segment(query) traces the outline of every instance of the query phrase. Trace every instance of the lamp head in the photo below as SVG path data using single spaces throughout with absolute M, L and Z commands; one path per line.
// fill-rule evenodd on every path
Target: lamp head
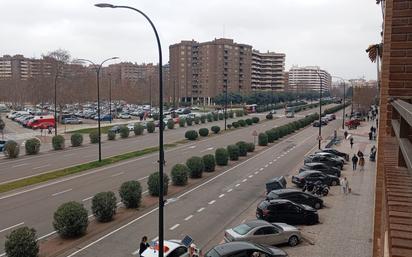
M 115 6 L 111 4 L 105 3 L 99 3 L 94 5 L 97 7 L 104 8 L 115 8 Z

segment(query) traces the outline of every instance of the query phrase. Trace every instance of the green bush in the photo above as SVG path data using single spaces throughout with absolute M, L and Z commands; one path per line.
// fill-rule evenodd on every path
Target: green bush
M 227 150 L 224 148 L 217 148 L 215 152 L 215 156 L 216 164 L 220 166 L 226 166 L 228 163 L 229 158 L 229 154 Z
M 219 121 L 220 120 L 224 120 L 224 113 L 219 113 L 218 116 Z
M 270 113 L 266 115 L 266 119 L 271 120 L 273 119 L 273 114 Z
M 219 119 L 218 113 L 213 113 L 212 116 L 213 114 L 213 119 L 214 121 L 218 121 Z
M 230 129 L 233 127 L 232 124 L 227 124 L 227 128 Z
M 180 118 L 179 121 L 179 127 L 185 127 L 186 123 L 186 119 L 184 118 Z
M 204 165 L 204 171 L 207 172 L 213 172 L 215 169 L 216 163 L 215 156 L 212 154 L 207 154 L 202 157 Z
M 259 123 L 260 119 L 257 117 L 252 117 L 253 124 L 254 123 Z
M 54 150 L 61 150 L 65 148 L 65 140 L 63 136 L 61 135 L 56 135 L 58 136 L 53 136 L 52 141 L 52 145 Z
M 200 178 L 202 177 L 202 173 L 204 169 L 204 166 L 203 159 L 200 157 L 195 156 L 190 158 L 186 161 L 186 166 L 188 167 L 190 171 L 189 174 L 190 178 Z
M 245 120 L 246 124 L 249 126 L 253 124 L 253 123 L 252 119 L 249 118 Z
M 126 126 L 120 126 L 120 137 L 123 138 L 128 138 L 130 133 L 130 131 L 128 127 Z
M 199 135 L 203 137 L 207 137 L 209 133 L 209 130 L 206 128 L 200 128 L 199 131 Z
M 173 119 L 168 119 L 167 124 L 167 128 L 170 129 L 174 129 L 175 124 Z
M 113 131 L 108 131 L 107 136 L 109 141 L 110 140 L 115 140 L 116 138 L 116 133 Z
M 208 115 L 207 113 L 207 120 L 208 122 L 212 122 L 213 120 L 213 116 L 210 112 Z
M 269 143 L 273 143 L 276 139 L 276 132 L 273 129 L 265 131 Z
M 239 147 L 239 156 L 247 156 L 248 148 L 248 147 L 247 143 L 243 141 L 240 141 L 235 144 Z
M 89 135 L 90 141 L 93 145 L 94 144 L 99 142 L 99 136 L 98 132 L 94 131 L 92 133 L 91 131 Z
M 193 119 L 191 117 L 187 117 L 186 120 L 187 127 L 188 126 L 192 126 L 193 124 Z
M 16 158 L 19 156 L 19 152 L 20 150 L 19 145 L 16 141 L 12 140 L 8 140 L 5 144 L 3 150 L 4 155 L 8 158 Z
M 211 129 L 215 134 L 218 134 L 220 130 L 220 127 L 218 126 L 212 126 Z
M 247 144 L 247 151 L 250 152 L 254 152 L 255 148 L 255 144 L 252 142 L 248 143 Z
M 236 128 L 240 127 L 239 123 L 237 122 L 233 122 L 232 125 L 235 129 Z
M 236 117 L 240 117 L 244 116 L 244 111 L 242 110 L 236 110 L 235 114 L 236 112 Z
M 8 236 L 7 234 L 4 248 L 5 250 L 6 256 L 11 257 L 37 257 L 39 252 L 39 246 L 36 237 L 36 231 L 32 228 L 24 227 L 20 227 L 10 233 Z
M 119 194 L 121 198 L 122 203 L 124 204 L 126 208 L 136 208 L 140 207 L 142 196 L 142 191 L 141 184 L 137 181 L 132 181 L 134 180 L 130 181 L 123 182 L 119 190 Z
M 135 136 L 142 135 L 144 131 L 144 128 L 141 124 L 137 123 L 134 125 L 134 134 L 137 135 Z
M 113 217 L 116 213 L 117 205 L 116 198 L 114 193 L 110 191 L 106 192 L 101 192 L 95 195 L 92 199 L 92 205 L 91 209 L 94 216 L 99 222 L 106 222 L 111 221 Z
M 172 181 L 173 185 L 179 186 L 183 186 L 187 184 L 188 180 L 188 175 L 190 171 L 188 167 L 186 165 L 182 164 L 177 164 L 173 166 L 171 172 Z
M 239 157 L 240 151 L 238 146 L 236 145 L 230 145 L 228 146 L 227 147 L 227 152 L 228 150 L 230 160 L 234 161 L 239 159 Z
M 200 120 L 203 125 L 206 121 L 207 117 L 207 116 L 203 114 L 203 115 L 200 116 Z
M 199 124 L 200 122 L 200 117 L 196 116 L 195 118 L 194 116 L 194 122 L 195 124 Z
M 154 133 L 155 131 L 155 126 L 154 122 L 148 122 L 146 125 L 147 132 L 150 133 Z
M 88 216 L 87 211 L 82 204 L 72 201 L 70 202 L 64 203 L 58 208 L 54 214 L 54 218 L 53 225 L 54 228 L 60 236 L 65 237 L 75 237 L 83 235 L 86 231 L 88 226 Z
M 258 144 L 261 146 L 267 146 L 268 144 L 268 137 L 266 133 L 259 133 L 258 138 Z
M 149 194 L 152 196 L 158 196 L 160 195 L 159 172 L 155 172 L 150 175 L 147 182 L 148 186 Z M 163 183 L 164 190 L 163 194 L 167 196 L 168 190 L 169 178 L 167 174 L 163 174 Z
M 25 150 L 27 155 L 34 155 L 39 153 L 41 144 L 39 139 L 35 138 L 30 139 L 26 140 L 25 145 Z
M 238 123 L 241 127 L 245 127 L 247 124 L 245 120 L 241 119 L 237 121 Z
M 234 118 L 234 112 L 233 111 L 229 111 L 228 114 L 229 118 Z
M 83 135 L 79 133 L 76 133 L 71 135 L 71 143 L 72 147 L 78 147 L 82 145 L 83 141 Z
M 189 130 L 185 132 L 185 138 L 189 140 L 196 140 L 198 138 L 198 134 L 197 131 L 193 130 Z

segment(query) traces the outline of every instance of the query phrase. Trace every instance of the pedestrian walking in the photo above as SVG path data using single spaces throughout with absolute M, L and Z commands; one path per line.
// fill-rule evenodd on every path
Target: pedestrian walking
M 346 176 L 345 178 L 341 178 L 340 180 L 340 184 L 342 189 L 343 194 L 347 195 L 345 194 L 347 194 L 346 180 L 345 182 Z
M 358 158 L 360 158 L 364 156 L 363 152 L 359 150 L 358 150 L 357 154 Z
M 352 158 L 353 170 L 354 172 L 356 170 L 358 161 L 359 160 L 357 156 L 354 154 Z
M 369 136 L 369 140 L 372 140 L 373 133 L 371 130 L 368 134 Z
M 344 138 L 347 139 L 348 135 L 348 133 L 345 129 L 344 134 Z
M 371 154 L 377 153 L 376 152 L 376 148 L 374 144 L 371 149 Z
M 359 161 L 360 171 L 364 171 L 365 160 L 363 156 L 359 158 Z
M 351 150 L 353 147 L 353 143 L 354 145 L 353 138 L 354 137 L 351 137 L 350 140 Z
M 141 241 L 139 250 L 139 254 L 141 257 L 141 255 L 149 246 L 148 242 L 147 241 L 147 236 L 143 236 Z
M 52 134 L 52 130 L 50 125 L 48 128 L 48 133 L 49 135 Z

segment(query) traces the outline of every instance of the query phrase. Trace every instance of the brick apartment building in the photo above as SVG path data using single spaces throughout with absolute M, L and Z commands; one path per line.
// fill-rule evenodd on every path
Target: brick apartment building
M 373 257 L 394 256 L 412 257 L 412 118 L 412 12 L 412 0 L 387 0 L 385 1 L 376 1 L 384 6 L 383 27 L 383 42 L 380 95 L 380 107 L 377 166 L 376 179 L 375 209 L 374 224 L 373 251 Z
M 0 59 L 0 79 L 5 80 L 24 80 L 41 76 L 50 76 L 52 73 L 52 62 L 46 58 L 39 59 L 31 58 L 27 58 L 22 55 L 16 55 L 12 56 L 8 55 L 3 55 Z

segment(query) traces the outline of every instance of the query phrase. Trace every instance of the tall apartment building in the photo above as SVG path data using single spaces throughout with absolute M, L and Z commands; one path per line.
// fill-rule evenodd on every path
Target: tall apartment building
M 311 66 L 303 67 L 293 66 L 289 71 L 289 76 L 288 85 L 290 91 L 319 91 L 320 81 L 322 82 L 321 84 L 322 91 L 329 91 L 331 87 L 332 81 L 331 75 L 327 71 L 323 70 L 316 66 Z
M 12 56 L 8 55 L 4 55 L 3 57 L 0 57 L 0 79 L 11 79 L 24 80 L 41 76 L 50 76 L 52 73 L 52 63 L 47 58 L 37 59 L 31 58 L 27 58 L 22 55 L 16 55 Z
M 182 41 L 169 47 L 170 57 L 170 86 L 174 87 L 176 97 L 181 101 L 197 101 L 210 103 L 211 98 L 224 92 L 226 87 L 229 92 L 242 92 L 246 93 L 251 91 L 251 75 L 252 53 L 252 46 L 244 44 L 235 43 L 232 39 L 219 38 L 209 42 L 200 43 L 196 41 Z
M 262 53 L 256 50 L 252 50 L 251 82 L 251 86 L 253 90 L 264 90 L 283 91 L 285 84 L 284 72 L 285 62 L 285 54 L 281 53 L 276 53 L 272 52 Z

